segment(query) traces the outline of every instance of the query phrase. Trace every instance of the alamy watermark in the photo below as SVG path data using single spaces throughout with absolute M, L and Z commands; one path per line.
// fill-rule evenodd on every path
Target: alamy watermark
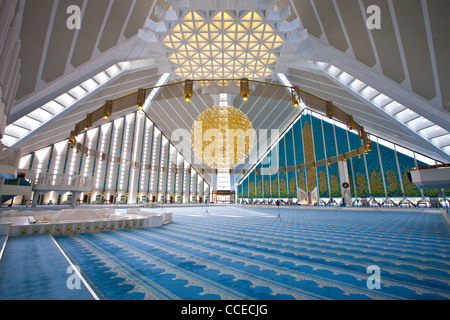
M 381 288 L 381 270 L 379 266 L 375 265 L 372 265 L 368 267 L 366 273 L 371 274 L 368 278 L 366 284 L 368 289 L 372 290 L 375 289 L 380 290 Z
M 66 25 L 69 30 L 77 29 L 77 30 L 81 29 L 81 10 L 79 6 L 75 5 L 72 5 L 67 8 L 66 13 L 70 15 L 66 21 Z
M 368 17 L 366 21 L 367 28 L 371 30 L 377 29 L 381 29 L 381 10 L 379 6 L 375 5 L 370 5 L 366 11 Z M 76 5 L 71 5 L 67 8 L 66 12 L 69 16 L 66 23 L 68 30 L 78 29 L 77 30 L 81 29 L 81 8 Z
M 371 30 L 377 29 L 377 30 L 381 29 L 381 10 L 379 6 L 375 5 L 371 5 L 367 8 L 366 13 L 369 15 L 366 22 L 367 28 Z
M 69 290 L 80 290 L 81 288 L 80 270 L 81 269 L 77 266 L 69 266 L 65 272 L 69 275 L 66 282 L 66 285 Z

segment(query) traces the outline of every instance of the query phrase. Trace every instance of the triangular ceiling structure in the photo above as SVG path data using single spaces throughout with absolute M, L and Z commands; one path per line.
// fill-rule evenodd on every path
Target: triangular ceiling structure
M 368 132 L 443 162 L 450 161 L 450 103 L 448 90 L 450 71 L 447 61 L 450 36 L 447 15 L 450 5 L 444 1 L 428 1 L 346 0 L 326 1 L 252 0 L 243 2 L 205 1 L 98 1 L 100 0 L 40 2 L 26 0 L 21 31 L 21 80 L 3 141 L 9 145 L 21 147 L 24 153 L 40 149 L 59 139 L 67 138 L 75 123 L 81 121 L 86 113 L 96 109 L 107 100 L 135 91 L 139 88 L 155 86 L 166 73 L 165 83 L 194 78 L 236 78 L 245 77 L 279 83 L 284 79 L 306 91 L 333 102 L 344 111 L 352 115 Z M 284 131 L 301 112 L 290 105 L 290 91 L 261 86 L 252 87 L 254 94 L 244 103 L 235 88 L 198 87 L 191 103 L 186 105 L 181 95 L 167 93 L 150 104 L 148 111 L 159 128 L 168 136 L 176 129 L 190 129 L 196 116 L 216 103 L 218 94 L 227 92 L 230 103 L 247 114 L 256 129 Z M 66 8 L 73 4 L 81 6 L 83 19 L 80 30 L 68 30 Z M 370 15 L 367 10 L 371 4 L 381 9 L 382 29 L 368 29 L 366 23 Z

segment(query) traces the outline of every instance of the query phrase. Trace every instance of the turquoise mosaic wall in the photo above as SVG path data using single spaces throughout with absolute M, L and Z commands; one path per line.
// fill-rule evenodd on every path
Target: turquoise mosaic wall
M 277 155 L 279 169 L 304 164 L 306 155 L 312 156 L 310 147 L 314 149 L 314 156 L 316 161 L 336 156 L 354 149 L 362 145 L 358 135 L 331 121 L 327 121 L 317 114 L 303 113 L 268 154 L 239 185 L 238 194 L 240 198 L 297 198 L 297 187 L 308 192 L 308 186 L 318 186 L 320 198 L 328 199 L 332 197 L 338 198 L 342 197 L 338 164 L 316 167 L 315 175 L 306 174 L 305 170 L 286 170 L 281 169 L 271 175 L 263 174 L 262 168 L 274 167 L 274 157 Z M 400 198 L 404 196 L 418 198 L 425 196 L 438 196 L 440 190 L 421 190 L 408 180 L 408 173 L 413 167 L 426 165 L 425 163 L 415 160 L 413 151 L 409 156 L 378 143 L 376 138 L 372 143 L 372 150 L 367 154 L 363 154 L 347 161 L 350 186 L 353 198 L 359 197 Z M 310 125 L 312 129 L 313 145 L 309 141 L 306 147 L 304 141 L 304 129 Z M 307 181 L 308 177 L 314 177 L 315 182 Z

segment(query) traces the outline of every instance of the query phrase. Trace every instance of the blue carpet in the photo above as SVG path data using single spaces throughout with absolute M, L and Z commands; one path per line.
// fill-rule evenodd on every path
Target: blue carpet
M 228 207 L 209 207 L 209 215 L 204 215 L 204 208 L 173 208 L 174 222 L 159 229 L 142 229 L 56 237 L 57 240 L 81 269 L 102 299 L 137 300 L 141 299 L 184 300 L 260 300 L 337 299 L 342 300 L 359 299 L 450 299 L 450 229 L 439 214 L 395 211 L 387 212 L 324 210 L 301 210 L 281 209 L 282 221 L 277 220 L 277 210 L 273 208 L 252 209 Z M 377 265 L 381 271 L 381 289 L 367 289 L 367 267 Z
M 71 274 L 66 273 L 70 263 L 63 256 L 49 235 L 43 235 L 41 236 L 9 237 L 3 257 L 0 263 L 0 300 L 90 300 L 93 298 L 82 284 L 79 290 L 70 290 L 67 285 L 67 281 Z

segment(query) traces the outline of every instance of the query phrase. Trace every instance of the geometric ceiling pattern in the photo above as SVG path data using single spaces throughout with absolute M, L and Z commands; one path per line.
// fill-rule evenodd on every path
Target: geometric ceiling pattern
M 180 22 L 174 25 L 162 39 L 163 44 L 168 48 L 169 52 L 168 56 L 170 61 L 174 66 L 174 73 L 184 79 L 226 79 L 235 78 L 264 79 L 272 75 L 274 66 L 279 56 L 279 49 L 284 45 L 284 40 L 279 31 L 266 22 L 262 15 L 255 11 L 248 12 L 238 19 L 229 12 L 221 11 L 215 13 L 210 17 L 204 17 L 200 13 L 191 11 L 186 13 Z

